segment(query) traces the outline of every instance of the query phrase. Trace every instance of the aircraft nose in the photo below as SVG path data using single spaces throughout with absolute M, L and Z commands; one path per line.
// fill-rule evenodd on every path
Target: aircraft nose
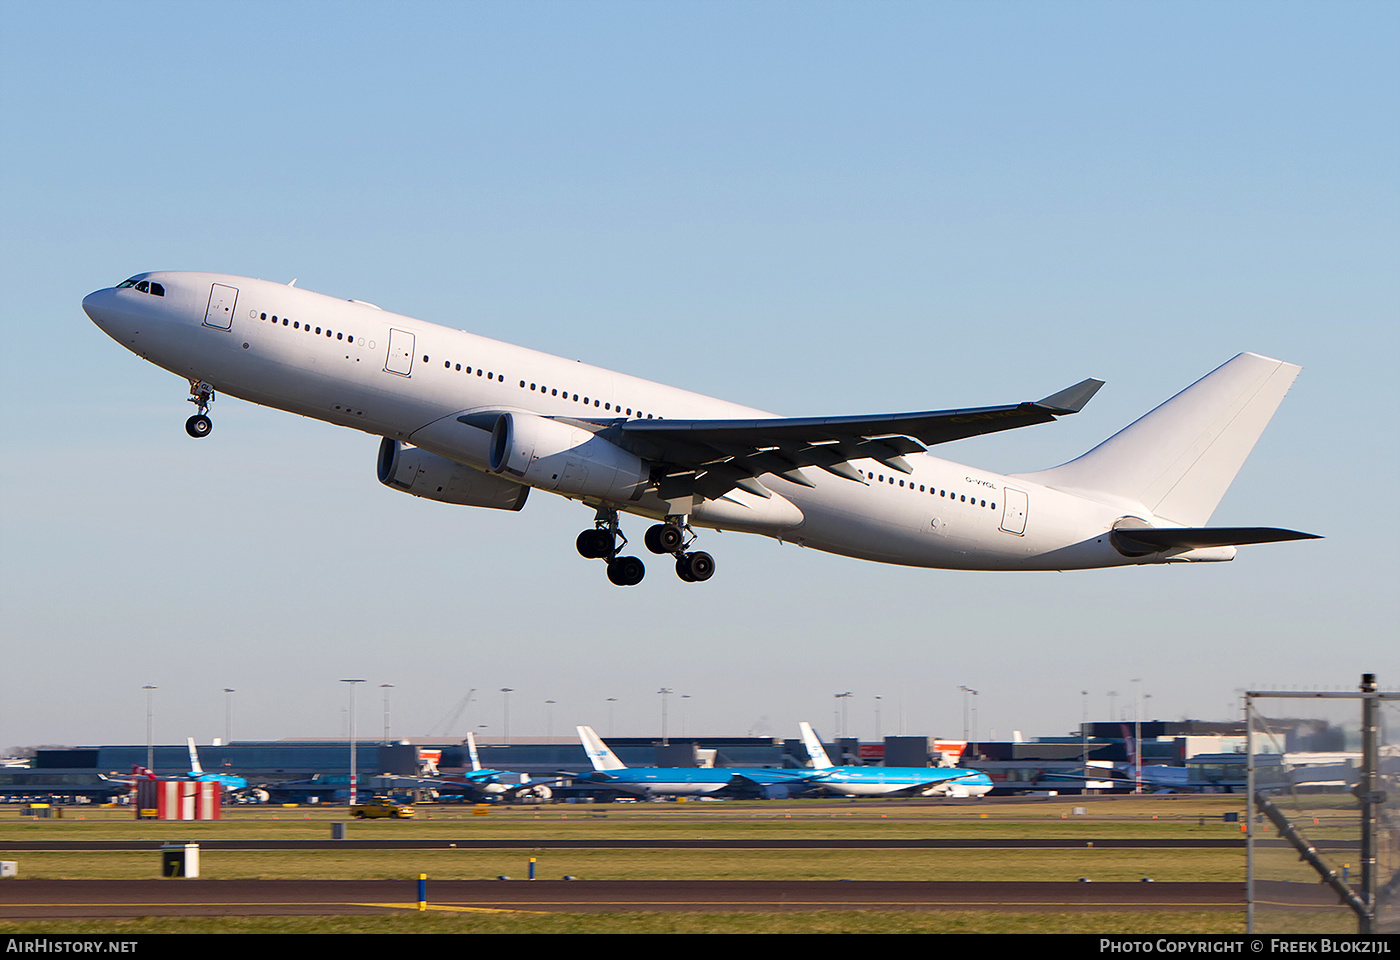
M 83 310 L 96 325 L 105 330 L 107 329 L 108 313 L 105 309 L 110 302 L 112 291 L 111 287 L 93 292 L 86 296 L 82 302 Z

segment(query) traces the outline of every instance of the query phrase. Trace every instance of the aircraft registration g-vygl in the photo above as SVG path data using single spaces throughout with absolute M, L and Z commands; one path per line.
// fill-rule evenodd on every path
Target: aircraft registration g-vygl
M 696 527 L 751 532 L 836 554 L 893 564 L 975 570 L 1065 570 L 1166 562 L 1231 560 L 1237 545 L 1311 537 L 1288 529 L 1204 526 L 1301 368 L 1257 355 L 1242 353 L 1087 453 L 1051 470 L 1005 476 L 932 457 L 927 446 L 1050 421 L 1079 411 L 1103 383 L 1090 379 L 1034 402 L 975 408 L 860 416 L 787 418 L 392 313 L 366 302 L 339 299 L 271 281 L 197 272 L 151 272 L 86 296 L 82 308 L 108 335 L 139 356 L 188 380 L 198 412 L 185 426 L 193 438 L 209 434 L 208 406 L 218 392 L 379 436 L 378 478 L 393 489 L 448 503 L 519 511 L 532 488 L 563 495 L 596 509 L 594 523 L 576 538 L 580 555 L 606 561 L 609 580 L 624 587 L 642 581 L 644 562 L 624 554 L 619 512 L 652 518 L 643 542 L 652 553 L 672 556 L 682 581 L 706 581 L 715 569 L 711 555 L 693 549 Z

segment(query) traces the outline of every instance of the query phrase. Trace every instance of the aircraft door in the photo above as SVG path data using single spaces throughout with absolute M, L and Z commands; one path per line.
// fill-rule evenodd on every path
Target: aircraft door
M 389 372 L 407 377 L 411 375 L 414 349 L 414 334 L 391 328 L 389 338 L 388 353 L 384 369 Z
M 231 329 L 231 322 L 238 293 L 238 289 L 214 282 L 211 289 L 211 293 L 204 321 L 204 325 L 226 330 Z
M 1003 491 L 1003 515 L 1000 526 L 1001 531 L 1020 536 L 1024 534 L 1027 520 L 1028 508 L 1028 496 L 1025 492 L 1004 486 Z

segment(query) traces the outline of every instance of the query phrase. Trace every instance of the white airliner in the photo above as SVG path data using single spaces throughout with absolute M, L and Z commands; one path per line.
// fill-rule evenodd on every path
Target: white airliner
M 650 552 L 672 555 L 681 580 L 706 581 L 715 569 L 711 555 L 693 550 L 696 527 L 757 533 L 828 552 L 881 562 L 935 568 L 994 570 L 1067 570 L 1162 562 L 1231 560 L 1238 544 L 1305 538 L 1313 535 L 1271 528 L 1203 527 L 1301 368 L 1253 354 L 1240 354 L 1088 453 L 1049 471 L 1005 476 L 933 457 L 926 446 L 1056 419 L 1079 411 L 1103 383 L 1091 379 L 1037 401 L 993 407 L 878 415 L 791 419 L 384 311 L 371 303 L 338 299 L 276 282 L 198 272 L 152 272 L 88 295 L 83 310 L 113 339 L 148 361 L 188 379 L 198 412 L 185 426 L 193 438 L 209 435 L 208 406 L 217 392 L 379 436 L 378 479 L 397 490 L 446 503 L 519 510 L 533 487 L 581 501 L 596 510 L 594 524 L 576 538 L 580 555 L 606 561 L 609 580 L 623 586 L 641 582 L 645 565 L 623 551 L 619 511 L 652 518 L 644 540 Z

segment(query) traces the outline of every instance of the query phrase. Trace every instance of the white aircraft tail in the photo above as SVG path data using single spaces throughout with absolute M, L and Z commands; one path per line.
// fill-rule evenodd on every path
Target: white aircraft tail
M 1189 527 L 1200 527 L 1209 519 L 1297 375 L 1301 367 L 1250 353 L 1241 353 L 1079 458 L 1052 469 L 1019 475 L 1047 486 L 1092 497 L 1136 502 L 1160 518 Z
M 820 740 L 809 723 L 803 721 L 799 723 L 803 741 L 814 769 L 830 769 L 833 765 Z
M 193 774 L 202 775 L 203 771 L 198 756 L 194 738 L 190 737 L 187 739 L 190 762 L 190 770 Z
M 578 726 L 577 730 L 584 748 L 596 771 L 603 772 L 614 770 L 626 769 L 625 765 L 606 745 L 590 726 Z
M 477 772 L 482 770 L 476 743 L 473 732 L 469 731 L 466 735 L 466 740 L 468 747 L 472 771 Z

